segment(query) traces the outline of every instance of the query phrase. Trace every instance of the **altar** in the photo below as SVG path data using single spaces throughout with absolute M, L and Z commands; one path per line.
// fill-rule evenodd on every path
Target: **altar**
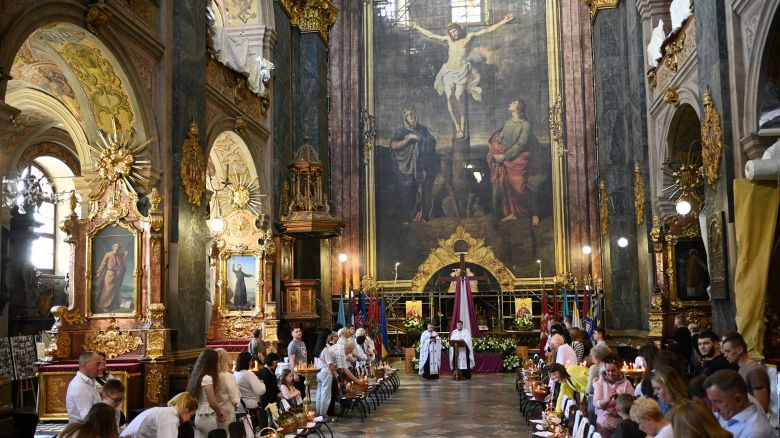
M 501 353 L 477 353 L 475 356 L 475 366 L 471 371 L 474 373 L 501 373 L 503 370 L 503 357 Z M 441 358 L 440 374 L 448 374 L 452 371 L 449 360 L 449 356 L 443 350 Z

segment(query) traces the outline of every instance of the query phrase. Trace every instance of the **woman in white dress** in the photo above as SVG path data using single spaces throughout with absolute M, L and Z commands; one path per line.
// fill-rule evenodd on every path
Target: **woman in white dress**
M 156 407 L 145 410 L 134 419 L 120 435 L 120 437 L 143 438 L 177 438 L 180 424 L 188 422 L 195 413 L 198 407 L 198 400 L 185 391 L 174 397 L 168 402 L 167 407 Z
M 218 354 L 219 358 L 219 375 L 220 383 L 219 388 L 216 392 L 218 402 L 221 406 L 226 416 L 227 420 L 226 428 L 229 423 L 236 421 L 236 411 L 241 399 L 241 395 L 234 376 L 233 375 L 233 365 L 229 354 L 224 348 L 219 348 L 215 350 Z
M 195 438 L 206 438 L 210 431 L 218 428 L 227 429 L 227 417 L 218 401 L 216 393 L 220 390 L 221 382 L 219 378 L 219 358 L 217 352 L 211 349 L 205 349 L 200 354 L 194 365 L 187 387 L 187 392 L 198 399 L 198 406 L 196 411 L 194 424 L 195 428 L 194 433 Z

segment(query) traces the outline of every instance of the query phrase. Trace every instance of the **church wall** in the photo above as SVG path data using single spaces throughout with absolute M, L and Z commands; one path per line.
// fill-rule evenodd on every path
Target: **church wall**
M 633 172 L 634 162 L 643 162 L 647 131 L 645 124 L 643 64 L 641 44 L 642 29 L 638 13 L 633 2 L 622 2 L 619 8 L 601 10 L 593 27 L 594 75 L 596 103 L 596 116 L 599 165 L 599 180 L 605 183 L 609 219 L 607 235 L 602 235 L 603 253 L 604 286 L 606 291 L 607 327 L 616 330 L 641 329 L 649 300 L 646 291 L 643 298 L 640 292 L 638 253 L 647 247 L 638 247 L 633 198 Z M 631 242 L 627 248 L 618 247 L 617 240 L 622 234 Z
M 171 326 L 178 329 L 173 338 L 174 349 L 183 350 L 204 346 L 208 319 L 206 315 L 211 310 L 206 306 L 208 293 L 208 263 L 206 250 L 207 236 L 205 225 L 206 201 L 202 199 L 199 207 L 191 207 L 184 192 L 178 167 L 181 157 L 181 147 L 184 142 L 191 123 L 195 121 L 200 128 L 200 138 L 205 140 L 205 109 L 206 81 L 205 77 L 207 25 L 204 19 L 206 12 L 206 2 L 193 2 L 182 0 L 174 0 L 173 5 L 172 35 L 175 42 L 173 49 L 171 133 L 173 152 L 173 182 L 170 202 L 173 206 L 171 217 L 170 274 L 169 304 L 171 308 L 169 314 Z M 200 146 L 205 157 L 206 149 L 203 140 Z

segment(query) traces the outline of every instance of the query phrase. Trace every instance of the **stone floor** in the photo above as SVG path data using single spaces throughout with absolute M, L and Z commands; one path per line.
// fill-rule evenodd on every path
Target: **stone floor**
M 401 387 L 362 423 L 357 412 L 330 425 L 335 438 L 356 437 L 390 437 L 394 438 L 413 437 L 445 437 L 472 438 L 493 436 L 502 437 L 529 437 L 532 432 L 519 412 L 519 398 L 514 386 L 515 375 L 511 373 L 501 374 L 477 374 L 469 381 L 455 381 L 447 376 L 435 381 L 427 381 L 415 375 L 408 375 L 401 372 Z M 36 437 L 50 437 L 61 430 L 62 424 L 39 425 Z
M 402 382 L 398 391 L 372 414 L 366 422 L 361 423 L 359 417 L 352 416 L 332 425 L 335 438 L 348 437 L 455 437 L 462 438 L 494 436 L 507 437 L 529 437 L 532 432 L 519 412 L 517 392 L 514 388 L 515 374 L 477 374 L 469 381 L 455 381 L 446 376 L 431 382 L 418 377 L 402 374 Z

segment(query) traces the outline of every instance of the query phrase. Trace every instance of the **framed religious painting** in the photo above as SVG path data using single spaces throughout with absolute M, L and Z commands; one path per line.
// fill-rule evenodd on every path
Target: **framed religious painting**
M 141 275 L 139 270 L 141 262 L 140 255 L 141 232 L 130 225 L 119 222 L 111 223 L 107 222 L 93 230 L 88 237 L 87 252 L 87 316 L 95 318 L 108 317 L 133 317 L 140 314 Z
M 262 260 L 260 252 L 247 249 L 227 249 L 221 253 L 221 308 L 229 312 L 255 312 L 261 306 Z
M 368 162 L 366 205 L 373 207 L 366 230 L 370 250 L 368 272 L 382 284 L 394 286 L 398 259 L 397 277 L 415 287 L 426 284 L 442 267 L 457 261 L 455 254 L 448 254 L 429 266 L 429 254 L 460 227 L 484 244 L 484 250 L 467 253 L 465 260 L 487 268 L 495 278 L 504 275 L 493 267 L 503 266 L 512 274 L 507 289 L 541 283 L 539 267 L 544 266 L 546 276 L 566 270 L 564 213 L 565 186 L 562 182 L 562 110 L 559 54 L 559 2 L 548 0 L 476 0 L 472 1 L 418 0 L 367 3 L 370 35 L 365 64 L 367 84 L 365 107 L 373 118 L 373 147 Z
M 669 266 L 673 268 L 666 273 L 670 278 L 670 297 L 673 306 L 697 306 L 709 302 L 710 298 L 708 292 L 710 281 L 707 253 L 701 236 L 696 236 L 692 238 L 669 238 L 667 244 Z

